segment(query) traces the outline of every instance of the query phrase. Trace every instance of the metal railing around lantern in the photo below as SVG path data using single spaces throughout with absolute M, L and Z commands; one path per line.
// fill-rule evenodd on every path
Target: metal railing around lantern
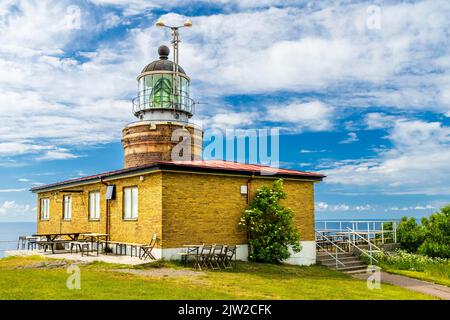
M 195 113 L 195 104 L 194 100 L 185 95 L 181 95 L 175 96 L 175 100 L 170 96 L 157 96 L 150 94 L 146 94 L 144 95 L 140 95 L 132 100 L 133 115 L 138 116 L 146 111 L 153 110 L 171 110 L 183 112 L 188 113 L 190 117 Z

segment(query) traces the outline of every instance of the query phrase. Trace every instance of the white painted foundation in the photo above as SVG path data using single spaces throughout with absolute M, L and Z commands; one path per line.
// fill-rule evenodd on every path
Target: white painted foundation
M 293 253 L 291 250 L 291 257 L 284 262 L 288 264 L 299 265 L 312 265 L 316 263 L 316 245 L 315 241 L 301 241 L 302 251 L 298 253 Z M 184 252 L 187 248 L 167 248 L 165 249 L 155 248 L 152 252 L 157 259 L 163 258 L 166 260 L 181 260 L 180 252 Z M 237 260 L 247 261 L 248 257 L 248 244 L 237 245 L 236 256 Z

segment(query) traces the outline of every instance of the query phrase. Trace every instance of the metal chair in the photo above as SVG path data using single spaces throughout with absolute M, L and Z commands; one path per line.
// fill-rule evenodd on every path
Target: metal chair
M 155 234 L 153 234 L 152 238 L 149 244 L 150 245 L 144 245 L 140 247 L 140 251 L 139 255 L 141 260 L 146 260 L 144 259 L 149 258 L 153 260 L 157 260 L 156 259 L 152 253 L 152 251 L 157 241 L 157 235 Z
M 25 236 L 19 236 L 17 244 L 17 249 L 18 251 L 20 247 L 22 251 L 23 250 L 24 250 L 26 246 L 27 241 L 27 237 Z
M 211 259 L 210 264 L 213 270 L 214 269 L 220 269 L 220 264 L 222 257 L 223 252 L 225 247 L 224 245 L 215 245 L 213 250 Z
M 37 249 L 38 245 L 38 243 L 37 242 L 41 239 L 38 237 L 28 236 L 27 239 L 27 250 L 33 250 Z
M 223 265 L 225 269 L 233 269 L 233 265 L 232 262 L 234 258 L 234 267 L 236 267 L 236 252 L 237 246 L 235 245 L 230 245 L 228 246 L 227 247 L 225 253 L 223 256 Z
M 212 267 L 211 260 L 212 259 L 213 245 L 204 245 L 202 248 L 202 249 L 199 256 L 199 263 L 201 267 L 206 267 L 204 268 Z

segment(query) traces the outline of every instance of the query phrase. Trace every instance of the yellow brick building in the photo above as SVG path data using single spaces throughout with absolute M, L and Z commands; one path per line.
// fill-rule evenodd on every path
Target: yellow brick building
M 147 244 L 155 233 L 158 239 L 156 256 L 168 259 L 178 258 L 182 245 L 203 243 L 238 245 L 237 255 L 239 259 L 247 259 L 246 234 L 237 226 L 241 215 L 256 190 L 265 184 L 270 184 L 275 179 L 284 178 L 287 195 L 285 205 L 293 209 L 295 216 L 295 224 L 300 232 L 303 249 L 299 254 L 292 255 L 289 262 L 300 264 L 315 264 L 314 217 L 314 183 L 322 180 L 323 175 L 284 169 L 275 169 L 261 166 L 222 161 L 202 161 L 203 133 L 201 128 L 189 121 L 194 114 L 195 104 L 189 95 L 190 79 L 177 61 L 178 53 L 174 54 L 174 62 L 168 60 L 170 49 L 162 45 L 158 50 L 159 59 L 146 65 L 137 78 L 139 90 L 138 96 L 133 101 L 133 113 L 137 119 L 122 130 L 122 142 L 124 149 L 124 169 L 38 187 L 31 190 L 38 194 L 38 234 L 81 232 L 107 233 L 112 241 Z M 178 30 L 172 30 L 174 50 L 178 50 Z
M 246 260 L 247 254 L 246 234 L 238 226 L 239 218 L 256 190 L 262 186 L 271 184 L 274 179 L 283 178 L 287 196 L 283 203 L 294 211 L 295 226 L 300 231 L 303 251 L 290 257 L 290 262 L 298 264 L 315 264 L 314 219 L 314 183 L 322 179 L 322 175 L 292 170 L 280 169 L 273 175 L 263 174 L 266 167 L 218 161 L 187 161 L 183 162 L 159 161 L 145 166 L 130 168 L 38 187 L 31 190 L 38 194 L 38 233 L 96 232 L 110 234 L 110 240 L 115 241 L 138 243 L 148 243 L 154 232 L 159 239 L 156 250 L 156 256 L 171 259 L 178 258 L 183 245 L 202 243 L 238 244 L 238 258 Z M 124 199 L 126 192 L 133 187 L 136 191 L 137 215 L 131 217 L 127 216 Z M 114 186 L 115 196 L 110 200 L 106 200 L 106 186 Z M 99 194 L 99 199 L 95 199 L 95 194 Z M 99 209 L 96 215 L 96 202 Z

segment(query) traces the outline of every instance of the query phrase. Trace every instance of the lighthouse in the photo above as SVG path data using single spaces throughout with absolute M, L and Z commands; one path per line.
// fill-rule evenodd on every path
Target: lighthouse
M 172 32 L 173 61 L 169 59 L 170 53 L 170 48 L 162 44 L 158 49 L 159 59 L 149 63 L 145 66 L 137 77 L 138 89 L 138 96 L 132 100 L 132 111 L 137 120 L 127 125 L 122 131 L 123 135 L 122 142 L 124 150 L 125 168 L 129 168 L 147 165 L 156 161 L 169 161 L 181 159 L 186 160 L 202 160 L 202 138 L 203 134 L 201 128 L 190 121 L 195 112 L 195 104 L 190 95 L 190 78 L 179 64 L 179 28 L 184 27 L 189 27 L 193 24 L 187 19 L 183 26 L 173 27 L 167 26 L 159 19 L 156 26 L 170 28 Z M 185 144 L 183 148 L 173 149 L 181 143 Z

